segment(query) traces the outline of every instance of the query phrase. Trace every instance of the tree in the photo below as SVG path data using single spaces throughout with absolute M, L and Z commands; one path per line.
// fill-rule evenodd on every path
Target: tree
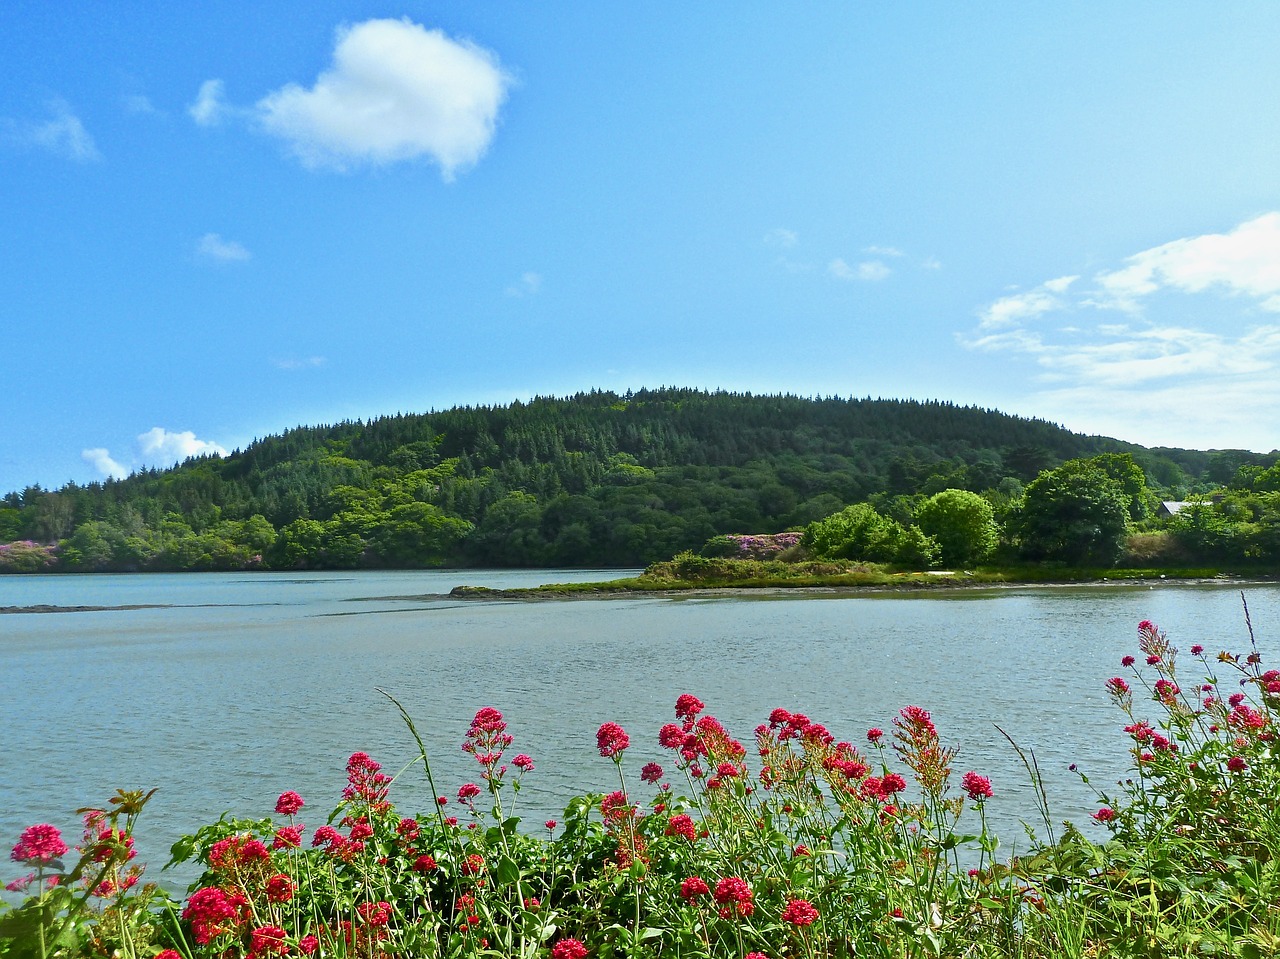
M 934 495 L 920 505 L 915 514 L 915 520 L 922 532 L 931 536 L 937 541 L 940 551 L 940 560 L 945 565 L 963 565 L 981 562 L 992 552 L 998 542 L 998 530 L 991 505 L 978 494 L 966 490 L 948 489 Z
M 1102 470 L 1086 461 L 1076 460 L 1042 473 L 1026 487 L 1022 506 L 1013 519 L 1023 556 L 1029 559 L 1059 560 L 1074 565 L 1112 565 L 1122 552 L 1129 512 L 1129 501 L 1120 485 Z
M 848 507 L 840 512 L 809 525 L 804 532 L 801 542 L 805 549 L 820 557 L 843 558 L 873 562 L 897 563 L 915 567 L 931 566 L 937 551 L 937 544 L 914 526 L 908 528 L 880 514 L 870 504 L 860 503 Z

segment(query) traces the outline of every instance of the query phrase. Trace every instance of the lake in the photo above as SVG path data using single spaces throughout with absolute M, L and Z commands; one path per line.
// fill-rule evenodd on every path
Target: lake
M 246 819 L 270 815 L 278 793 L 293 788 L 307 799 L 301 820 L 319 826 L 341 794 L 346 756 L 363 749 L 394 773 L 417 752 L 394 707 L 375 690 L 383 688 L 403 702 L 424 737 L 440 789 L 452 794 L 479 771 L 459 747 L 475 709 L 489 704 L 504 711 L 518 751 L 535 758 L 516 809 L 532 824 L 555 817 L 577 792 L 617 788 L 614 767 L 596 754 L 594 732 L 605 719 L 621 723 L 632 736 L 626 764 L 634 796 L 649 797 L 637 774 L 644 761 L 670 762 L 655 740 L 679 693 L 692 692 L 745 744 L 775 706 L 802 711 L 843 739 L 861 743 L 868 726 L 883 726 L 907 703 L 930 709 L 945 743 L 960 746 L 954 779 L 969 768 L 991 777 L 997 795 L 988 806 L 1006 849 L 1027 847 L 1019 820 L 1038 821 L 1033 791 L 1015 753 L 994 727 L 1001 726 L 1039 759 L 1056 818 L 1084 822 L 1098 801 L 1066 767 L 1077 762 L 1098 787 L 1113 784 L 1126 767 L 1121 717 L 1103 690 L 1123 654 L 1136 652 L 1137 622 L 1148 618 L 1166 628 L 1175 646 L 1241 650 L 1248 646 L 1239 585 L 1173 585 L 981 589 L 844 596 L 786 595 L 497 602 L 459 601 L 446 596 L 459 583 L 505 587 L 612 578 L 632 571 L 472 571 L 40 576 L 0 576 L 0 606 L 119 606 L 165 603 L 170 608 L 0 615 L 0 673 L 4 678 L 4 721 L 0 725 L 0 840 L 6 850 L 31 822 L 53 822 L 74 839 L 77 807 L 103 804 L 116 788 L 159 788 L 140 825 L 137 844 L 155 879 L 173 840 L 228 811 Z M 1280 586 L 1244 587 L 1264 663 L 1273 664 L 1280 623 Z M 392 788 L 403 812 L 425 809 L 431 801 L 420 769 L 411 769 Z M 1183 684 L 1198 677 L 1184 653 Z

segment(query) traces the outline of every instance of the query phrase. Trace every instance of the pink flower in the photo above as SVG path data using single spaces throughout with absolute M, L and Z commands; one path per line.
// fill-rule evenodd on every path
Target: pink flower
M 1092 818 L 1101 823 L 1111 822 L 1115 818 L 1116 814 L 1114 810 L 1108 807 L 1103 807 L 1093 814 Z
M 989 778 L 970 771 L 965 774 L 962 779 L 962 787 L 972 801 L 979 802 L 992 797 L 993 792 Z
M 751 888 L 743 879 L 736 877 L 724 877 L 717 883 L 714 893 L 715 900 L 723 906 L 729 907 L 740 916 L 750 916 L 754 910 L 753 895 Z M 729 909 L 724 909 L 721 914 L 727 918 Z
M 515 767 L 523 772 L 528 772 L 534 770 L 534 763 L 531 757 L 526 754 L 517 754 L 511 762 Z
M 629 745 L 629 737 L 622 727 L 614 722 L 606 722 L 599 727 L 597 734 L 597 744 L 601 757 L 619 759 L 621 754 Z
M 795 926 L 809 926 L 819 917 L 818 911 L 809 901 L 802 899 L 788 901 L 780 916 L 783 921 Z
M 544 824 L 548 831 L 553 831 L 557 828 L 558 824 L 556 820 L 547 820 Z
M 11 853 L 11 859 L 16 862 L 43 865 L 50 863 L 68 852 L 68 846 L 62 841 L 60 832 L 55 826 L 48 824 L 38 824 L 30 826 L 22 832 Z
M 303 799 L 297 792 L 291 791 L 286 791 L 279 796 L 275 808 L 276 814 L 291 816 L 295 815 L 305 804 Z
M 1200 656 L 1203 652 L 1205 648 L 1201 645 L 1197 644 L 1191 646 L 1190 651 L 1193 656 Z
M 654 783 L 658 782 L 661 778 L 663 774 L 663 769 L 658 763 L 650 762 L 643 767 L 641 773 L 641 780 L 645 782 Z
M 884 734 L 880 728 L 873 727 L 867 731 L 866 736 L 869 743 L 877 744 Z
M 1135 657 L 1131 655 L 1127 655 L 1122 658 L 1121 663 L 1125 668 L 1132 667 L 1135 663 Z
M 1126 681 L 1120 677 L 1113 677 L 1107 681 L 1106 686 L 1107 690 L 1115 697 L 1119 697 L 1129 693 L 1129 687 Z
M 584 959 L 588 954 L 588 950 L 582 942 L 575 938 L 566 938 L 557 942 L 551 951 L 551 959 Z
M 460 787 L 457 794 L 459 801 L 466 802 L 474 798 L 480 794 L 480 787 L 473 783 L 468 783 Z
M 678 726 L 674 724 L 668 723 L 661 728 L 658 739 L 659 743 L 663 748 L 672 749 L 679 749 L 683 747 L 685 742 L 686 737 L 684 731 Z
M 393 914 L 393 907 L 386 901 L 361 903 L 357 908 L 357 913 L 364 922 L 371 926 L 384 926 L 388 924 Z

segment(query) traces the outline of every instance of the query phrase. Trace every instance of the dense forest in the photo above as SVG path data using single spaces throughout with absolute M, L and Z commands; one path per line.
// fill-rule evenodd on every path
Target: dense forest
M 1061 474 L 1072 490 L 1083 481 L 1072 463 L 1119 457 L 1135 466 L 1143 489 L 1130 497 L 1124 534 L 1155 533 L 1157 501 L 1204 498 L 1204 504 L 1175 519 L 1180 555 L 1261 561 L 1280 560 L 1280 454 L 1145 448 L 1103 437 L 1078 435 L 1047 422 L 942 402 L 772 396 L 666 388 L 618 394 L 600 391 L 493 407 L 468 407 L 293 429 L 222 457 L 197 457 L 168 470 L 146 469 L 124 479 L 45 490 L 35 486 L 3 496 L 0 508 L 0 571 L 148 570 L 461 566 L 638 566 L 701 547 L 715 536 L 803 529 L 860 503 L 907 529 L 924 502 L 946 490 L 971 491 L 990 505 L 999 529 L 997 548 L 1035 560 L 1083 561 L 1097 557 L 1054 552 L 1053 537 L 1031 528 L 1026 494 L 1047 476 Z

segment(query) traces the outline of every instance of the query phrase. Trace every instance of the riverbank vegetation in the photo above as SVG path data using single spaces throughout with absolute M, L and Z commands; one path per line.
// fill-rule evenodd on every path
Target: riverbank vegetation
M 712 393 L 674 388 L 619 394 L 606 392 L 294 429 L 223 457 L 200 457 L 168 470 L 144 469 L 124 479 L 46 490 L 35 486 L 0 497 L 0 572 L 167 570 L 407 568 L 436 566 L 641 567 L 701 548 L 715 536 L 798 532 L 854 507 L 877 516 L 865 554 L 845 558 L 921 569 L 997 563 L 1255 568 L 1280 562 L 1280 454 L 1153 449 L 1072 433 L 1052 424 L 949 403 Z M 974 537 L 976 499 L 992 510 L 984 533 Z M 1168 519 L 1158 517 L 1160 501 L 1196 502 Z M 814 538 L 816 559 L 829 543 Z
M 1280 770 L 1274 761 L 1280 670 L 1265 670 L 1256 646 L 1235 652 L 1194 646 L 1183 656 L 1156 625 L 1143 622 L 1134 648 L 1104 683 L 1133 762 L 1126 779 L 1099 788 L 1093 827 L 1056 823 L 1033 755 L 1018 751 L 1041 800 L 1041 820 L 1028 852 L 1012 858 L 986 824 L 986 802 L 1016 784 L 993 781 L 967 764 L 924 708 L 908 704 L 881 729 L 838 730 L 785 705 L 764 712 L 752 736 L 737 738 L 694 695 L 680 695 L 671 721 L 655 733 L 669 760 L 629 768 L 630 733 L 607 719 L 599 726 L 593 750 L 616 769 L 617 789 L 571 799 L 560 821 L 521 823 L 518 798 L 540 772 L 496 707 L 479 708 L 460 741 L 477 766 L 471 783 L 436 783 L 421 735 L 401 709 L 421 754 L 401 775 L 426 776 L 437 805 L 412 817 L 393 806 L 394 777 L 363 751 L 350 756 L 336 806 L 326 816 L 320 798 L 284 792 L 273 807 L 206 825 L 173 846 L 173 862 L 196 862 L 203 873 L 183 898 L 172 901 L 143 874 L 131 832 L 150 795 L 123 791 L 104 809 L 83 809 L 83 838 L 73 851 L 53 823 L 31 825 L 12 848 L 18 874 L 6 888 L 24 898 L 0 909 L 0 957 L 291 957 L 689 957 L 697 959 L 781 959 L 785 957 L 1043 957 L 1266 956 L 1280 948 Z

